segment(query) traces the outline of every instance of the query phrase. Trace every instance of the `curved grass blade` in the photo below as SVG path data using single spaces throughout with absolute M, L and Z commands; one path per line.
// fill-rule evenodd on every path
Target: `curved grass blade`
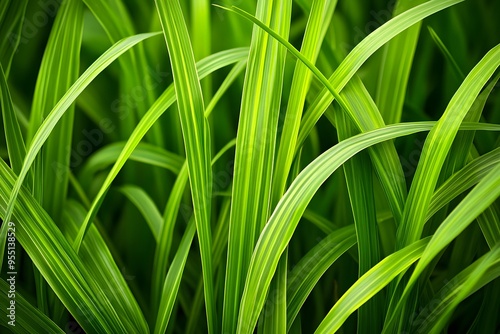
M 422 131 L 429 131 L 435 123 L 431 122 L 415 122 L 391 125 L 354 136 L 339 143 L 324 153 L 302 170 L 278 204 L 261 234 L 253 253 L 245 283 L 238 322 L 238 333 L 250 333 L 253 329 L 264 304 L 264 299 L 277 266 L 279 258 L 289 242 L 302 215 L 313 196 L 326 179 L 347 160 L 362 150 L 384 141 Z
M 454 310 L 457 308 L 458 304 L 485 285 L 500 276 L 500 248 L 500 244 L 497 244 L 496 246 L 457 276 L 461 278 L 465 275 L 465 279 L 457 279 L 461 284 L 456 281 L 454 286 L 449 287 L 451 290 L 430 313 L 425 320 L 423 320 L 422 325 L 418 328 L 417 333 L 441 333 L 448 322 Z
M 105 240 L 96 226 L 91 226 L 79 252 L 79 256 L 89 272 L 106 295 L 110 302 L 121 318 L 125 319 L 132 322 L 131 328 L 136 332 L 145 333 L 149 332 L 148 326 L 141 310 L 134 296 L 127 285 L 127 279 L 117 265 Z M 72 200 L 66 202 L 64 215 L 66 224 L 64 225 L 62 230 L 68 241 L 74 240 L 85 217 L 86 211 L 80 204 Z
M 178 0 L 155 1 L 157 11 L 160 19 L 170 58 L 181 126 L 183 135 L 194 211 L 194 217 L 199 242 L 204 286 L 206 311 L 209 333 L 217 333 L 215 302 L 213 288 L 213 274 L 211 248 L 212 248 L 211 213 L 212 193 L 211 146 L 212 145 L 208 122 L 204 116 L 205 112 L 203 97 L 192 48 L 188 32 L 181 8 Z
M 19 176 L 12 189 L 6 211 L 5 219 L 9 220 L 22 184 L 28 172 L 38 153 L 56 125 L 66 111 L 90 82 L 111 63 L 122 54 L 135 45 L 145 39 L 158 35 L 158 33 L 148 33 L 130 37 L 117 43 L 109 49 L 85 71 L 64 95 L 49 114 L 35 134 L 31 142 Z
M 278 122 L 282 91 L 286 51 L 281 45 L 262 30 L 254 26 L 252 33 L 250 52 L 246 71 L 238 125 L 231 204 L 226 271 L 225 276 L 222 328 L 222 332 L 234 333 L 236 331 L 238 314 L 245 277 L 253 248 L 258 235 L 269 216 L 271 203 L 271 190 Z M 269 1 L 259 0 L 257 4 L 256 15 L 286 38 L 289 33 L 292 4 L 290 0 L 273 0 Z
M 356 232 L 354 226 L 351 225 L 332 232 L 312 249 L 300 260 L 289 274 L 287 290 L 287 328 L 289 331 L 303 304 L 321 277 L 326 271 L 339 257 L 356 244 Z
M 99 333 L 127 333 L 134 332 L 134 328 L 127 328 L 128 323 L 121 320 L 101 289 L 94 280 L 55 224 L 26 189 L 22 188 L 19 194 L 19 203 L 15 208 L 16 237 L 51 288 L 79 323 L 86 332 Z M 15 182 L 15 176 L 2 159 L 0 162 L 0 213 L 5 222 L 7 201 Z
M 473 222 L 475 218 L 496 200 L 500 195 L 500 164 L 497 164 L 495 168 L 485 177 L 478 184 L 459 204 L 438 228 L 424 251 L 401 296 L 387 325 L 388 326 L 396 319 L 397 315 L 417 280 L 424 270 L 439 253 L 468 226 Z
M 388 284 L 402 272 L 403 272 L 415 262 L 421 255 L 430 238 L 424 238 L 388 256 L 354 283 L 349 289 L 337 302 L 316 330 L 314 334 L 331 333 L 335 333 L 352 313 Z
M 176 101 L 175 90 L 171 84 L 150 108 L 150 109 L 141 120 L 128 140 L 106 178 L 94 200 L 85 220 L 81 228 L 77 242 L 80 243 L 88 226 L 93 220 L 110 186 L 124 165 L 147 132 L 164 112 Z M 216 70 L 233 63 L 243 60 L 248 54 L 248 48 L 236 48 L 211 55 L 198 63 L 199 78 L 203 78 Z M 76 243 L 74 247 L 78 248 Z
M 427 137 L 410 191 L 403 215 L 403 219 L 397 234 L 397 247 L 401 248 L 419 239 L 422 231 L 425 218 L 431 198 L 439 176 L 439 172 L 445 160 L 447 153 L 451 146 L 463 119 L 473 104 L 481 89 L 500 64 L 500 44 L 487 53 L 483 59 L 477 64 L 457 91 L 441 118 Z
M 179 173 L 184 163 L 184 158 L 176 154 L 147 143 L 139 143 L 128 159 L 169 170 L 175 174 Z M 127 142 L 115 142 L 100 149 L 91 155 L 86 162 L 79 174 L 79 178 L 83 183 L 91 181 L 93 176 L 99 171 L 103 170 L 117 161 Z
M 137 186 L 133 185 L 120 186 L 119 191 L 125 195 L 136 207 L 139 210 L 146 221 L 156 241 L 158 242 L 160 231 L 162 227 L 163 223 L 163 219 L 154 202 L 148 194 L 141 188 Z

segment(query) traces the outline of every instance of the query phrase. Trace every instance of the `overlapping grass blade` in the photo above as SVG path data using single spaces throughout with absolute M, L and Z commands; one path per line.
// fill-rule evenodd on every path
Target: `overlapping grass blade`
M 319 326 L 315 332 L 316 334 L 325 333 L 332 333 L 336 332 L 350 315 L 374 295 L 388 284 L 402 272 L 403 272 L 420 257 L 425 247 L 429 243 L 429 238 L 424 238 L 388 256 L 354 283 L 349 289 L 337 302 Z
M 86 228 L 93 220 L 110 186 L 124 165 L 147 132 L 164 112 L 176 101 L 174 86 L 170 85 L 164 92 L 155 102 L 136 127 L 133 133 L 132 133 L 101 187 L 93 202 L 85 221 L 82 225 L 82 230 L 79 238 L 83 238 Z M 220 68 L 242 60 L 248 55 L 248 48 L 238 48 L 220 52 L 210 56 L 198 63 L 198 67 L 199 77 L 202 78 L 206 76 Z
M 28 142 L 30 142 L 44 120 L 78 77 L 80 65 L 80 52 L 83 30 L 83 3 L 79 0 L 71 0 L 63 3 L 59 9 L 48 40 L 38 75 L 34 93 L 28 136 Z M 33 189 L 35 195 L 40 201 L 43 207 L 56 223 L 60 224 L 60 217 L 67 192 L 69 164 L 73 131 L 74 105 L 70 105 L 56 125 L 51 129 L 50 134 L 45 141 L 41 154 L 37 158 L 35 173 L 36 176 Z
M 149 38 L 159 33 L 148 33 L 130 37 L 119 42 L 109 49 L 84 72 L 59 101 L 45 119 L 35 134 L 30 143 L 24 163 L 18 178 L 12 188 L 5 215 L 5 219 L 8 221 L 11 215 L 19 192 L 23 182 L 31 166 L 46 140 L 50 135 L 54 127 L 78 96 L 93 79 L 112 62 L 122 54 L 135 45 L 145 39 Z
M 281 99 L 284 66 L 286 50 L 264 32 L 255 27 L 253 31 L 250 51 L 243 90 L 237 137 L 229 232 L 227 264 L 225 282 L 222 331 L 232 333 L 236 331 L 241 295 L 250 257 L 258 234 L 269 216 L 274 154 L 276 143 L 278 119 Z M 289 34 L 291 8 L 291 0 L 279 0 L 257 2 L 256 16 L 285 37 Z M 271 15 L 278 12 L 281 15 Z
M 198 74 L 196 68 L 194 56 L 188 32 L 179 2 L 175 0 L 160 1 L 156 0 L 156 5 L 170 57 L 179 114 L 184 141 L 194 212 L 194 217 L 200 248 L 208 328 L 209 333 L 217 332 L 215 302 L 213 288 L 213 275 L 211 249 L 212 240 L 211 223 L 212 173 L 210 161 L 211 157 L 211 140 L 208 123 L 204 116 L 205 108 Z
M 295 319 L 306 299 L 321 277 L 332 264 L 344 253 L 356 244 L 356 232 L 354 226 L 350 225 L 331 233 L 306 254 L 296 265 L 289 274 L 287 293 L 287 328 L 290 329 Z
M 0 303 L 5 307 L 2 307 L 1 315 L 3 320 L 1 325 L 16 334 L 27 334 L 48 332 L 56 334 L 61 334 L 66 333 L 61 329 L 55 323 L 27 300 L 17 291 L 15 293 L 15 319 L 14 326 L 8 325 L 10 312 L 7 308 L 10 303 L 11 299 L 8 294 L 10 290 L 10 286 L 4 279 L 0 279 Z
M 429 242 L 408 282 L 402 295 L 398 300 L 397 305 L 392 316 L 387 326 L 391 324 L 392 319 L 396 317 L 400 308 L 417 280 L 424 270 L 438 254 L 442 250 L 468 226 L 482 212 L 500 196 L 500 164 L 497 164 L 483 179 L 460 203 L 445 220 L 439 227 Z
M 79 256 L 85 267 L 95 280 L 107 297 L 113 307 L 117 312 L 121 319 L 132 322 L 131 328 L 138 332 L 145 333 L 149 332 L 148 326 L 141 310 L 134 296 L 129 288 L 122 272 L 116 263 L 108 247 L 107 242 L 108 239 L 104 239 L 100 232 L 96 226 L 91 226 L 79 252 Z M 86 211 L 80 204 L 70 199 L 66 204 L 64 214 L 66 224 L 63 227 L 62 231 L 69 243 L 74 240 L 85 217 Z
M 484 255 L 457 275 L 440 290 L 436 294 L 437 298 L 437 303 L 433 300 L 433 304 L 425 306 L 420 314 L 414 321 L 413 326 L 419 326 L 415 329 L 415 333 L 437 333 L 441 332 L 449 317 L 456 307 L 458 303 L 489 283 L 500 276 L 500 248 L 498 243 L 493 249 Z M 491 295 L 485 298 L 491 299 Z
M 33 197 L 27 191 L 25 187 L 19 193 L 19 205 L 16 205 L 14 214 L 16 226 L 16 237 L 40 272 L 58 297 L 75 318 L 85 331 L 95 333 L 127 333 L 135 329 L 125 327 L 128 324 L 121 321 L 102 290 L 88 272 L 79 258 L 54 223 Z M 2 159 L 0 163 L 0 204 L 2 217 L 5 222 L 7 202 L 16 179 L 14 175 Z
M 398 240 L 397 247 L 401 248 L 411 243 L 420 237 L 423 227 L 425 216 L 439 176 L 439 172 L 445 160 L 446 155 L 452 144 L 462 121 L 473 104 L 481 89 L 500 64 L 500 44 L 489 52 L 474 68 L 460 87 L 452 99 L 443 115 L 428 136 L 424 145 L 422 153 L 405 208 L 402 223 L 398 231 Z
M 323 182 L 339 167 L 346 161 L 361 150 L 381 142 L 401 136 L 429 129 L 430 128 L 422 123 L 412 123 L 410 124 L 399 124 L 395 126 L 389 126 L 352 137 L 343 141 L 324 153 L 305 168 L 294 181 L 279 203 L 264 229 L 260 237 L 251 259 L 242 299 L 238 323 L 238 333 L 248 333 L 252 331 L 257 321 L 258 316 L 263 306 L 266 293 L 277 266 L 279 258 L 286 247 L 307 205 Z
M 163 286 L 160 305 L 156 322 L 154 333 L 160 334 L 165 333 L 177 295 L 184 268 L 194 235 L 196 231 L 194 219 L 191 219 L 185 232 L 169 270 Z

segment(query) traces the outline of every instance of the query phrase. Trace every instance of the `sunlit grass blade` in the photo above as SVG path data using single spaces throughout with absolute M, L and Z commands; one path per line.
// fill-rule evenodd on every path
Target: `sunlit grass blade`
M 211 223 L 212 173 L 210 161 L 211 157 L 211 138 L 208 123 L 205 117 L 205 108 L 198 74 L 188 32 L 181 8 L 178 0 L 156 0 L 155 2 L 169 53 L 173 76 L 179 114 L 184 141 L 194 212 L 194 217 L 200 248 L 205 297 L 205 302 L 208 326 L 208 333 L 217 333 L 217 327 L 215 303 L 213 288 L 213 275 L 211 249 L 212 239 Z
M 253 30 L 249 57 L 246 71 L 239 118 L 235 158 L 228 245 L 223 308 L 222 331 L 232 333 L 236 331 L 238 315 L 245 277 L 253 248 L 258 235 L 270 213 L 271 190 L 278 121 L 281 99 L 286 50 L 262 30 L 255 27 Z M 267 1 L 261 0 L 257 2 L 256 16 L 281 34 L 287 38 L 290 26 L 291 4 L 290 0 L 277 0 Z M 272 15 L 275 11 L 281 15 Z
M 43 145 L 60 119 L 82 91 L 85 89 L 96 76 L 118 57 L 132 47 L 143 40 L 157 35 L 159 33 L 150 33 L 133 36 L 119 42 L 109 49 L 84 72 L 59 101 L 45 119 L 35 134 L 31 141 L 19 176 L 12 189 L 6 210 L 5 220 L 9 220 L 11 215 L 19 192 L 23 182 L 32 164 Z
M 162 114 L 176 101 L 175 90 L 172 84 L 164 92 L 155 102 L 138 124 L 120 153 L 94 200 L 80 231 L 80 238 L 78 242 L 81 242 L 88 226 L 93 220 L 110 186 L 124 165 L 147 132 L 155 123 Z M 199 77 L 203 78 L 218 69 L 242 60 L 248 55 L 248 48 L 237 48 L 214 54 L 199 62 L 198 67 Z
M 421 123 L 412 123 L 410 124 L 399 124 L 395 126 L 389 126 L 352 137 L 343 141 L 327 151 L 302 170 L 278 204 L 274 212 L 262 232 L 252 257 L 245 284 L 238 322 L 238 333 L 250 333 L 256 324 L 258 316 L 264 304 L 264 299 L 277 266 L 279 258 L 286 247 L 307 205 L 323 182 L 338 168 L 346 161 L 361 150 L 381 142 L 420 131 L 428 130 L 429 127 Z
M 87 332 L 106 333 L 112 332 L 121 333 L 129 332 L 112 307 L 103 292 L 86 270 L 79 257 L 74 251 L 51 219 L 30 194 L 23 187 L 19 197 L 19 204 L 16 208 L 15 214 L 16 232 L 16 238 L 26 251 L 37 268 L 64 305 Z M 0 163 L 0 212 L 5 222 L 6 206 L 12 188 L 15 182 L 15 176 L 2 159 Z
M 424 219 L 439 176 L 439 172 L 445 160 L 447 153 L 453 142 L 461 123 L 484 85 L 500 64 L 500 44 L 490 51 L 474 68 L 460 87 L 450 102 L 446 110 L 427 138 L 422 151 L 422 158 L 420 159 L 405 208 L 402 222 L 398 231 L 398 238 L 397 247 L 401 248 L 419 239 L 422 231 Z
M 441 333 L 450 316 L 460 302 L 475 292 L 500 276 L 500 246 L 498 243 L 494 248 L 461 272 L 440 290 L 435 294 L 439 298 L 437 304 L 433 299 L 433 304 L 425 306 L 420 314 L 414 321 L 414 326 L 421 325 L 415 329 L 415 333 Z M 485 297 L 491 300 L 491 295 Z
M 467 195 L 445 220 L 439 227 L 429 242 L 408 282 L 402 295 L 398 300 L 393 314 L 387 325 L 390 325 L 392 320 L 394 320 L 408 295 L 420 275 L 431 262 L 438 253 L 442 250 L 468 226 L 473 222 L 475 218 L 497 199 L 500 195 L 500 164 L 497 164 L 495 168 Z
M 405 270 L 420 257 L 425 247 L 429 243 L 429 238 L 424 238 L 388 256 L 354 283 L 349 289 L 337 302 L 314 333 L 333 333 L 337 331 L 348 317 L 352 313 L 383 288 L 389 284 L 392 280 Z
M 306 97 L 310 83 L 312 79 L 312 74 L 308 68 L 301 62 L 297 62 L 295 66 L 291 89 L 290 90 L 290 99 L 288 103 L 281 135 L 279 149 L 277 153 L 276 164 L 273 180 L 273 205 L 275 205 L 285 191 L 287 180 L 294 156 L 289 153 L 295 149 L 301 119 Z M 337 1 L 318 0 L 312 2 L 312 6 L 304 36 L 302 43 L 301 52 L 307 59 L 314 63 L 319 53 L 325 33 L 324 26 L 328 24 L 336 7 Z

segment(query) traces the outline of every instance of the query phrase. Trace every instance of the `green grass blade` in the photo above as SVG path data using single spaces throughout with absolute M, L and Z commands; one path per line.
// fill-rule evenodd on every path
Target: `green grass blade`
M 403 272 L 420 257 L 425 247 L 429 241 L 429 238 L 424 238 L 388 256 L 354 283 L 349 289 L 337 302 L 319 326 L 315 332 L 316 334 L 327 333 L 333 333 L 337 331 L 348 317 L 351 314 L 388 284 L 402 272 Z
M 163 223 L 163 219 L 161 214 L 158 210 L 154 202 L 148 194 L 141 188 L 137 186 L 133 185 L 120 186 L 119 191 L 125 195 L 136 207 L 139 210 L 146 221 L 156 241 L 158 242 L 159 238 L 160 231 L 162 227 Z
M 404 300 L 413 286 L 416 282 L 419 276 L 430 263 L 435 256 L 442 250 L 468 226 L 482 212 L 500 196 L 500 166 L 498 163 L 495 168 L 472 190 L 452 212 L 439 227 L 428 244 L 410 279 L 400 300 Z
M 9 90 L 2 66 L 0 64 L 0 94 L 2 113 L 2 117 L 4 125 L 4 130 L 8 153 L 11 167 L 15 174 L 19 174 L 26 154 L 26 150 L 23 137 L 21 131 L 20 126 L 15 113 L 14 108 Z
M 155 166 L 169 170 L 175 174 L 179 173 L 186 159 L 176 154 L 147 143 L 139 143 L 138 145 L 129 157 L 130 160 Z M 79 174 L 79 178 L 83 183 L 91 181 L 93 176 L 98 172 L 105 169 L 117 161 L 126 144 L 125 142 L 117 142 L 103 147 L 94 153 L 88 158 Z
M 28 0 L 5 0 L 0 5 L 0 36 L 4 36 L 0 42 L 0 64 L 4 69 L 5 78 L 9 76 L 12 61 L 15 54 L 16 53 L 21 42 L 26 43 L 26 37 L 22 37 L 22 26 L 28 2 Z
M 194 235 L 196 230 L 194 221 L 192 218 L 177 250 L 177 252 L 173 260 L 164 283 L 161 298 L 161 302 L 159 306 L 158 316 L 156 322 L 154 333 L 160 334 L 165 333 L 167 328 L 180 284 L 183 272 Z
M 274 154 L 276 145 L 277 129 L 282 90 L 283 75 L 286 51 L 278 42 L 272 39 L 264 31 L 254 27 L 245 78 L 239 119 L 234 168 L 231 208 L 223 309 L 222 331 L 232 333 L 236 331 L 238 312 L 244 281 L 252 251 L 259 233 L 269 216 Z M 289 33 L 291 9 L 291 1 L 280 0 L 264 1 L 257 2 L 256 15 L 286 38 Z M 281 15 L 271 15 L 277 12 Z
M 402 112 L 410 73 L 420 33 L 421 24 L 420 22 L 394 37 L 384 48 L 378 79 L 377 94 L 375 99 L 376 103 L 384 118 L 386 124 L 393 124 L 401 121 Z M 406 10 L 426 2 L 423 0 L 414 1 L 404 0 L 399 0 L 394 11 L 394 15 L 398 15 Z
M 85 221 L 80 232 L 79 243 L 83 239 L 86 229 L 93 220 L 109 188 L 121 169 L 134 151 L 147 132 L 155 123 L 158 119 L 176 100 L 174 87 L 171 84 L 155 102 L 133 131 L 128 140 L 101 187 L 93 202 Z M 208 57 L 198 63 L 199 78 L 203 78 L 218 69 L 242 60 L 248 55 L 248 49 L 244 48 L 237 48 L 218 53 Z
M 421 123 L 412 123 L 386 127 L 358 135 L 345 140 L 335 146 L 324 153 L 305 168 L 294 181 L 277 206 L 273 214 L 266 225 L 260 237 L 251 259 L 242 299 L 238 324 L 238 333 L 248 333 L 252 331 L 257 321 L 258 316 L 263 306 L 265 296 L 281 255 L 288 243 L 307 205 L 323 182 L 338 168 L 346 161 L 361 150 L 380 142 L 430 128 Z
M 288 103 L 281 135 L 280 142 L 276 160 L 276 166 L 273 179 L 273 205 L 275 205 L 281 197 L 285 190 L 288 176 L 294 156 L 288 153 L 295 149 L 297 137 L 307 92 L 312 78 L 312 74 L 305 64 L 297 62 L 295 69 L 289 96 L 290 99 Z M 302 43 L 301 52 L 308 60 L 314 63 L 319 53 L 325 33 L 323 26 L 328 25 L 336 6 L 337 1 L 320 0 L 312 2 L 311 12 L 308 18 L 308 22 Z
M 124 321 L 131 321 L 133 330 L 146 333 L 149 331 L 145 318 L 134 296 L 127 285 L 126 279 L 113 257 L 108 247 L 107 242 L 95 225 L 89 229 L 87 237 L 82 244 L 79 256 L 85 266 L 101 288 L 108 298 L 113 307 Z M 86 213 L 85 209 L 77 202 L 71 200 L 66 203 L 64 215 L 66 223 L 62 231 L 69 242 L 75 238 Z
M 178 0 L 157 1 L 155 2 L 169 53 L 173 75 L 178 107 L 185 147 L 189 178 L 191 188 L 194 211 L 194 217 L 200 248 L 205 296 L 205 301 L 209 334 L 217 332 L 215 302 L 213 288 L 213 275 L 211 249 L 212 240 L 211 223 L 212 173 L 210 161 L 211 157 L 211 142 L 208 123 L 204 116 L 205 112 L 204 102 L 192 48 L 185 21 Z
M 135 45 L 143 40 L 158 34 L 159 33 L 150 33 L 130 37 L 116 44 L 109 49 L 84 72 L 59 101 L 49 114 L 35 134 L 31 142 L 19 176 L 13 187 L 7 207 L 5 218 L 9 220 L 22 184 L 32 164 L 43 145 L 60 119 L 82 91 L 89 85 L 91 81 L 111 63 L 122 54 Z
M 8 306 L 13 299 L 9 296 L 10 285 L 4 279 L 0 279 L 0 304 L 2 304 L 1 312 L 2 320 L 1 325 L 14 333 L 24 334 L 41 333 L 48 332 L 56 334 L 64 334 L 65 332 L 60 328 L 49 318 L 37 308 L 33 306 L 17 291 L 15 293 L 15 319 L 14 326 L 9 325 L 10 320 Z
M 444 114 L 427 137 L 411 188 L 405 208 L 402 222 L 398 230 L 398 240 L 397 247 L 401 248 L 419 239 L 423 228 L 424 219 L 439 176 L 439 172 L 442 166 L 463 119 L 476 99 L 481 89 L 500 64 L 500 44 L 489 52 L 474 68 L 460 87 L 450 102 Z
M 46 47 L 38 75 L 33 100 L 28 137 L 30 142 L 33 136 L 49 113 L 68 90 L 78 77 L 80 64 L 80 52 L 83 30 L 83 4 L 80 0 L 64 1 L 59 9 Z M 56 223 L 60 224 L 60 217 L 67 193 L 69 165 L 73 132 L 74 106 L 72 104 L 64 113 L 45 141 L 43 148 L 43 153 L 38 158 L 36 176 L 34 187 L 34 192 L 41 202 L 43 207 Z M 54 170 L 60 170 L 55 179 Z
M 16 228 L 16 237 L 31 259 L 52 289 L 86 332 L 99 333 L 128 333 L 131 329 L 127 329 L 114 310 L 102 290 L 88 273 L 77 254 L 73 251 L 71 247 L 54 223 L 31 195 L 27 192 L 26 188 L 22 188 L 19 194 L 19 202 L 14 213 Z M 15 176 L 2 159 L 0 163 L 0 212 L 5 222 L 7 202 L 12 188 L 15 182 Z
M 335 231 L 330 234 L 320 242 L 303 257 L 295 266 L 289 274 L 287 293 L 287 319 L 288 329 L 289 331 L 302 306 L 309 295 L 321 277 L 326 271 L 339 257 L 356 244 L 356 232 L 354 226 L 351 225 Z

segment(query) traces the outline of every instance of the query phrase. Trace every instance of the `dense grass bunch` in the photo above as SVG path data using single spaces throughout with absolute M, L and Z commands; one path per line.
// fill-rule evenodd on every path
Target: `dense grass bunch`
M 498 86 L 500 58 L 500 2 L 485 0 L 252 0 L 246 1 L 173 0 L 1 0 L 0 5 L 0 87 L 2 135 L 0 139 L 0 270 L 1 332 L 26 333 L 336 333 L 498 333 L 500 327 L 500 96 Z

